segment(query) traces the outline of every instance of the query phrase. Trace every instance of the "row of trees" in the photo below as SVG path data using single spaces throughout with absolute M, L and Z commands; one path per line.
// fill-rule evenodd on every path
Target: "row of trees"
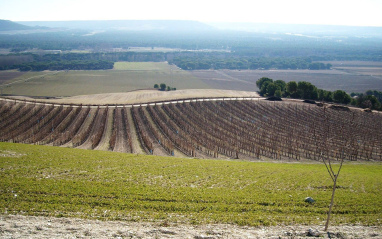
M 298 82 L 294 81 L 291 81 L 287 83 L 281 80 L 275 80 L 265 77 L 261 77 L 256 83 L 259 89 L 260 96 L 267 96 L 286 97 L 298 99 L 318 100 L 321 101 L 338 103 L 345 104 L 349 104 L 363 108 L 368 108 L 378 110 L 382 110 L 382 92 L 368 90 L 365 94 L 360 93 L 353 93 L 350 95 L 342 90 L 330 91 L 319 89 L 314 85 L 309 82 L 303 81 Z
M 309 58 L 255 58 L 241 57 L 241 58 L 230 56 L 222 58 L 211 55 L 201 56 L 196 55 L 191 57 L 187 56 L 182 56 L 174 58 L 171 62 L 178 66 L 180 68 L 186 70 L 220 69 L 301 69 L 320 70 L 329 69 L 333 66 L 330 63 L 326 64 L 318 62 L 314 62 Z
M 22 71 L 62 70 L 95 70 L 112 69 L 114 62 L 120 61 L 139 62 L 145 62 L 152 61 L 157 62 L 162 61 L 166 61 L 169 56 L 165 53 L 148 53 L 124 52 L 102 53 L 70 53 L 46 54 L 42 52 L 39 54 L 26 53 L 18 54 L 12 54 L 0 56 L 0 70 L 20 69 Z
M 159 84 L 155 84 L 154 87 L 154 88 L 162 91 L 166 91 L 166 90 L 168 91 L 175 90 L 177 89 L 172 87 L 165 85 L 167 84 L 162 83 L 161 84 L 157 85 Z
M 216 69 L 306 69 L 317 70 L 330 69 L 332 65 L 318 62 L 313 62 L 311 58 L 275 57 L 254 57 L 236 56 L 232 53 L 213 53 L 215 52 L 203 53 L 175 52 L 164 53 L 162 52 L 123 52 L 101 53 L 76 53 L 44 54 L 43 52 L 40 54 L 33 54 L 29 53 L 19 54 L 12 54 L 0 57 L 0 70 L 17 69 L 22 65 L 24 71 L 29 69 L 26 65 L 30 66 L 32 70 L 49 69 L 63 69 L 68 66 L 74 68 L 74 64 L 82 64 L 89 65 L 89 63 L 99 61 L 107 61 L 111 62 L 122 61 L 152 61 L 156 62 L 161 61 L 167 61 L 171 64 L 174 64 L 185 70 Z M 103 70 L 105 67 L 101 67 Z

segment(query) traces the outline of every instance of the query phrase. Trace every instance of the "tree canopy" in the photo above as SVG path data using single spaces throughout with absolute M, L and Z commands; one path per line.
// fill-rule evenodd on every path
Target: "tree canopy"
M 270 96 L 285 97 L 299 99 L 316 100 L 328 102 L 332 102 L 342 104 L 347 104 L 351 103 L 352 105 L 361 107 L 362 108 L 368 108 L 378 110 L 382 110 L 382 92 L 370 90 L 364 93 L 353 93 L 350 95 L 342 90 L 337 90 L 333 92 L 321 89 L 319 89 L 314 85 L 309 82 L 303 81 L 295 82 L 297 81 L 291 81 L 287 83 L 281 80 L 274 81 L 273 79 L 266 77 L 262 77 L 256 81 L 256 85 L 258 86 L 260 95 L 270 97 Z

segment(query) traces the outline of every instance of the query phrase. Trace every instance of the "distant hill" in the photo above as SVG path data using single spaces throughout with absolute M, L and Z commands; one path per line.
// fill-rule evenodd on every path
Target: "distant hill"
M 207 24 L 196 21 L 174 20 L 95 20 L 91 21 L 36 21 L 18 22 L 28 26 L 42 26 L 54 28 L 80 29 L 89 30 L 123 30 L 140 31 L 151 30 L 174 31 L 206 31 L 215 29 L 214 27 Z
M 231 30 L 248 32 L 259 33 L 271 33 L 284 34 L 299 35 L 307 37 L 311 37 L 308 35 L 319 36 L 346 36 L 350 35 L 355 36 L 380 37 L 382 36 L 382 27 L 356 26 L 325 25 L 292 24 L 266 23 L 235 22 L 211 22 L 207 24 L 221 30 Z
M 32 27 L 24 25 L 14 22 L 7 20 L 0 20 L 0 31 L 6 31 L 23 30 L 28 30 L 32 29 Z

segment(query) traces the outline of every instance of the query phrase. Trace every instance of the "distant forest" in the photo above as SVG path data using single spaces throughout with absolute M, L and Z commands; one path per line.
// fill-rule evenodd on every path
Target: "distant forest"
M 167 61 L 185 70 L 206 69 L 310 69 L 315 70 L 330 69 L 331 65 L 320 63 L 320 61 L 345 60 L 382 61 L 382 47 L 380 37 L 337 36 L 327 37 L 323 36 L 305 37 L 295 35 L 230 31 L 205 31 L 201 32 L 193 31 L 188 32 L 162 31 L 157 30 L 145 31 L 116 31 L 90 32 L 86 30 L 69 30 L 65 31 L 23 34 L 0 34 L 0 48 L 12 50 L 10 55 L 0 55 L 0 70 L 12 69 L 29 70 L 38 70 L 45 69 L 56 70 L 75 69 L 74 64 L 78 64 L 80 69 L 111 69 L 111 62 L 122 61 Z M 173 49 L 168 52 L 141 52 L 123 51 L 133 47 L 147 47 L 151 48 L 162 47 Z M 27 53 L 32 50 L 53 50 L 57 53 L 43 52 Z M 70 53 L 77 50 L 87 51 L 90 53 Z M 112 52 L 116 49 L 123 52 Z
M 72 31 L 56 32 L 25 34 L 18 34 L 12 35 L 0 34 L 0 48 L 12 49 L 12 53 L 19 53 L 29 49 L 56 50 L 66 51 L 75 50 L 87 50 L 91 49 L 94 52 L 105 52 L 114 48 L 128 49 L 130 47 L 163 47 L 175 49 L 182 51 L 195 51 L 209 49 L 214 57 L 221 57 L 222 54 L 214 55 L 219 51 L 227 51 L 229 56 L 236 57 L 264 58 L 310 58 L 314 61 L 335 60 L 361 60 L 382 61 L 382 50 L 381 39 L 378 37 L 374 38 L 370 37 L 366 38 L 358 37 L 317 37 L 313 38 L 281 34 L 256 33 L 244 32 L 223 31 L 179 33 L 173 32 L 149 31 L 110 31 L 91 34 L 87 31 L 74 30 Z
M 119 53 L 83 53 L 45 54 L 43 55 L 28 53 L 11 54 L 6 56 L 0 56 L 0 70 L 17 69 L 24 71 L 62 70 L 91 70 L 112 69 L 114 62 L 121 61 L 138 61 L 142 62 L 151 61 L 158 62 L 163 61 L 167 61 L 171 64 L 175 64 L 180 68 L 186 70 L 217 69 L 232 69 L 236 70 L 245 69 L 304 69 L 317 70 L 330 69 L 332 65 L 318 62 L 314 62 L 309 58 L 270 58 L 238 57 L 227 53 L 223 54 L 219 53 L 189 53 L 185 52 L 167 53 L 150 53 L 128 52 L 121 52 Z

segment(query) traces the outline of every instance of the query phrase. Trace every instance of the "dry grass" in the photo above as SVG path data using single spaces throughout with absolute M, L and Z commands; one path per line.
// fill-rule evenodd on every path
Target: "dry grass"
M 64 98 L 58 99 L 54 99 L 38 100 L 40 101 L 57 103 L 64 104 L 93 104 L 97 105 L 112 104 L 137 104 L 150 102 L 163 101 L 182 99 L 191 98 L 204 98 L 227 97 L 259 97 L 258 92 L 244 91 L 225 90 L 203 89 L 191 89 L 187 90 L 166 91 L 150 90 L 141 90 L 124 93 L 111 93 L 105 94 L 83 95 Z M 12 98 L 20 99 L 35 100 L 28 97 L 13 97 Z

